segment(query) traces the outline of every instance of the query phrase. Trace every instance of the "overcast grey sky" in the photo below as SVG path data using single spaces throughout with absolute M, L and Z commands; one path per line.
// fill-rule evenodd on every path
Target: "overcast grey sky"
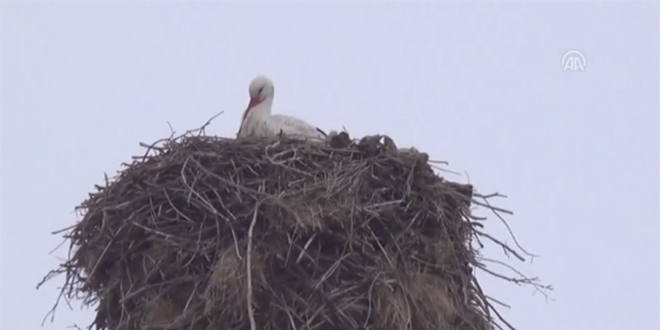
M 209 127 L 209 133 L 234 137 L 247 101 L 247 85 L 256 74 L 268 74 L 276 84 L 274 111 L 298 116 L 327 130 L 346 128 L 355 136 L 380 132 L 392 136 L 399 146 L 414 146 L 436 159 L 449 161 L 451 170 L 468 173 L 473 184 L 484 193 L 498 191 L 510 197 L 499 204 L 516 212 L 508 219 L 523 246 L 542 257 L 518 268 L 555 286 L 550 303 L 530 288 L 520 288 L 480 274 L 486 292 L 513 306 L 503 312 L 520 330 L 660 330 L 659 215 L 660 2 L 607 1 L 487 2 L 223 2 L 1 2 L 0 98 L 1 120 L 1 329 L 36 330 L 58 293 L 55 282 L 36 292 L 35 284 L 66 255 L 65 247 L 52 255 L 46 254 L 62 241 L 49 233 L 72 224 L 78 219 L 72 211 L 106 172 L 113 174 L 122 162 L 141 151 L 137 142 L 149 142 L 169 134 L 168 121 L 179 131 L 197 127 L 218 111 L 226 111 Z M 91 320 L 92 310 L 62 309 L 45 329 L 63 329 L 74 322 L 83 325 Z M 563 70 L 562 57 L 569 50 L 578 50 L 587 59 L 584 71 Z M 493 233 L 510 241 L 503 226 L 494 220 L 488 226 Z M 486 254 L 499 257 L 499 249 Z

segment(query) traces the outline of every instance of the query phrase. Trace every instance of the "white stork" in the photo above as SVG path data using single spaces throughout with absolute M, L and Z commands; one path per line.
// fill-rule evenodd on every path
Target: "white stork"
M 328 135 L 320 129 L 307 123 L 300 119 L 288 116 L 271 114 L 271 109 L 274 97 L 274 87 L 272 81 L 268 78 L 264 76 L 258 76 L 249 84 L 249 90 L 250 100 L 248 106 L 243 115 L 242 122 L 237 136 L 238 138 L 254 136 L 255 137 L 275 136 L 282 134 L 287 136 L 317 139 L 325 139 Z

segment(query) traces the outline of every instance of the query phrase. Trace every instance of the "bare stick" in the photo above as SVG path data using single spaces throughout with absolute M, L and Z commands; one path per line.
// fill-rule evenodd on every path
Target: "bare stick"
M 254 317 L 254 312 L 252 307 L 253 295 L 252 279 L 251 268 L 251 259 L 252 241 L 253 233 L 257 218 L 259 203 L 255 207 L 253 218 L 248 232 L 248 242 L 246 256 L 247 278 L 247 308 L 250 325 L 251 330 L 256 330 L 256 323 Z
M 498 192 L 488 195 L 481 195 L 477 196 L 484 200 L 485 204 L 478 202 L 475 204 L 489 208 L 504 224 L 509 234 L 512 238 L 516 246 L 524 253 L 529 256 L 533 259 L 538 256 L 529 252 L 522 247 L 517 240 L 517 239 L 509 225 L 507 221 L 501 216 L 500 212 L 512 215 L 513 213 L 509 211 L 497 208 L 492 206 L 488 200 L 489 198 L 494 197 L 507 197 L 504 195 L 500 194 Z
M 512 254 L 521 261 L 525 262 L 525 259 L 521 256 L 514 250 L 504 243 L 490 235 L 475 229 L 473 231 L 477 234 L 489 239 L 490 240 L 495 243 L 502 247 L 505 251 L 510 253 Z

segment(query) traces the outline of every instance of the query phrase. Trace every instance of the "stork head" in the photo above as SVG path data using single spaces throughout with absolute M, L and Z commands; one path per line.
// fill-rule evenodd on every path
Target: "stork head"
M 243 119 L 245 119 L 252 108 L 262 103 L 267 100 L 272 100 L 274 96 L 274 87 L 272 81 L 267 77 L 262 75 L 257 77 L 253 79 L 249 86 L 249 92 L 250 100 L 247 108 L 244 114 Z
M 259 103 L 263 101 L 268 98 L 272 98 L 274 95 L 274 87 L 272 81 L 268 77 L 264 76 L 258 76 L 252 80 L 249 86 L 249 91 L 250 99 L 258 102 Z

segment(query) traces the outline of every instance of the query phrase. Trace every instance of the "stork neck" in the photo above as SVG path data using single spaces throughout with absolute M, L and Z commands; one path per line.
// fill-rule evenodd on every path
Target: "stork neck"
M 273 101 L 273 97 L 269 97 L 265 99 L 260 103 L 249 110 L 249 112 L 248 116 L 261 117 L 269 117 L 271 114 L 271 110 Z

